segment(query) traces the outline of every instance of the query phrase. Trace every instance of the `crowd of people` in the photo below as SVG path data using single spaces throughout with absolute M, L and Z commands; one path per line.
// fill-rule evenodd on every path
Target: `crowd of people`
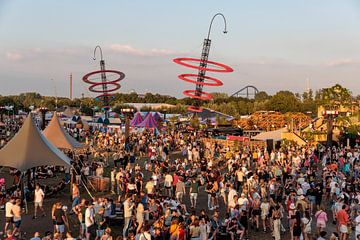
M 260 146 L 243 146 L 238 149 L 232 149 L 217 143 L 203 141 L 199 132 L 185 132 L 177 131 L 155 134 L 151 131 L 131 134 L 128 140 L 121 134 L 112 134 L 95 131 L 84 135 L 88 148 L 75 154 L 69 151 L 69 155 L 73 160 L 74 175 L 65 170 L 64 184 L 69 183 L 70 176 L 74 176 L 72 187 L 72 203 L 68 210 L 64 202 L 56 202 L 49 213 L 44 212 L 43 201 L 47 193 L 37 184 L 34 190 L 34 219 L 47 215 L 51 218 L 53 225 L 52 234 L 47 232 L 42 239 L 85 239 L 108 240 L 112 239 L 161 240 L 169 239 L 173 240 L 250 239 L 265 233 L 267 239 L 316 240 L 335 240 L 360 239 L 360 196 L 359 173 L 360 150 L 358 146 L 352 148 L 344 147 L 306 146 L 283 146 L 279 149 L 270 149 Z M 6 223 L 3 232 L 5 239 L 15 239 L 21 232 L 21 197 L 8 194 L 5 206 Z M 93 175 L 110 177 L 110 190 L 97 197 L 88 197 L 87 190 L 91 191 L 88 178 Z M 32 239 L 36 240 L 40 239 L 40 232 L 35 232 Z

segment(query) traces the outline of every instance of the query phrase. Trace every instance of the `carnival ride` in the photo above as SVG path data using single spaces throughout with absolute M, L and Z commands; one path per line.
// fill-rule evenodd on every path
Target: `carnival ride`
M 100 95 L 96 96 L 95 99 L 103 102 L 103 108 L 105 112 L 105 118 L 108 118 L 108 112 L 110 108 L 109 102 L 114 96 L 114 92 L 122 86 L 118 83 L 125 78 L 125 74 L 117 70 L 105 70 L 105 60 L 103 59 L 103 55 L 102 50 L 100 46 L 95 46 L 93 60 L 96 60 L 96 50 L 99 49 L 101 58 L 100 61 L 100 69 L 89 73 L 83 76 L 82 80 L 86 83 L 90 84 L 89 91 L 100 94 Z M 109 73 L 119 76 L 112 80 L 108 80 L 107 74 L 111 74 Z M 90 77 L 93 77 L 99 74 L 101 75 L 101 81 L 98 81 L 99 78 L 90 79 Z
M 200 59 L 194 58 L 179 58 L 173 59 L 174 62 L 180 65 L 198 70 L 198 74 L 190 74 L 190 73 L 178 75 L 178 78 L 184 81 L 191 83 L 196 84 L 195 90 L 185 90 L 183 93 L 184 95 L 194 99 L 193 105 L 189 106 L 188 109 L 193 112 L 202 112 L 201 101 L 210 100 L 213 98 L 211 94 L 202 90 L 204 86 L 221 86 L 223 85 L 222 81 L 216 78 L 212 77 L 206 75 L 206 71 L 211 72 L 224 73 L 233 72 L 232 68 L 226 65 L 216 62 L 208 60 L 210 49 L 211 44 L 210 35 L 212 25 L 214 20 L 217 16 L 221 16 L 223 18 L 225 26 L 223 33 L 227 33 L 226 26 L 226 20 L 223 14 L 217 12 L 213 17 L 210 23 L 207 38 L 204 39 L 201 57 Z M 195 65 L 197 63 L 200 65 Z

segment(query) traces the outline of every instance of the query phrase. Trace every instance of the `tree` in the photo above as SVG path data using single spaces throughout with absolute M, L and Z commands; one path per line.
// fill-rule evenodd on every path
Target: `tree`
M 225 99 L 229 97 L 228 94 L 219 92 L 215 92 L 211 93 L 211 94 L 213 98 L 213 100 L 220 99 Z
M 80 112 L 85 115 L 90 116 L 94 115 L 94 110 L 92 108 L 85 105 L 82 105 L 80 109 Z
M 300 110 L 300 105 L 301 103 L 292 92 L 288 91 L 280 91 L 270 98 L 266 105 L 267 110 L 278 111 L 282 113 L 291 112 L 296 112 Z
M 261 91 L 257 93 L 254 98 L 256 102 L 257 101 L 264 101 L 269 99 L 270 97 L 265 91 Z
M 309 91 L 305 91 L 302 95 L 302 107 L 301 111 L 305 113 L 310 112 L 313 114 L 315 114 L 317 109 L 317 105 L 313 95 L 313 91 L 310 89 Z
M 335 107 L 339 105 L 348 106 L 351 102 L 352 98 L 350 90 L 347 89 L 338 84 L 334 86 L 329 88 L 325 88 L 321 90 L 320 97 L 320 104 L 324 106 L 326 108 L 331 108 Z

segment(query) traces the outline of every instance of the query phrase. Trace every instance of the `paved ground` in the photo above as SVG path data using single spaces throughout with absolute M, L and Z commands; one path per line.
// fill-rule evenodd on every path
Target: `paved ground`
M 38 231 L 43 234 L 47 231 L 52 231 L 52 225 L 50 215 L 52 205 L 56 202 L 59 201 L 68 206 L 72 206 L 69 197 L 69 185 L 62 191 L 57 193 L 56 197 L 49 198 L 44 200 L 44 206 L 47 216 L 39 218 L 35 220 L 32 219 L 33 213 L 33 203 L 29 203 L 29 213 L 23 216 L 23 221 L 22 227 L 24 239 L 30 239 L 34 233 L 34 232 Z M 250 238 L 255 240 L 259 239 L 263 240 L 272 239 L 271 233 L 264 233 L 260 230 L 259 232 L 255 232 L 254 230 L 250 230 Z M 196 210 L 203 208 L 207 209 L 207 195 L 202 190 L 199 195 L 198 201 L 198 207 Z M 70 226 L 71 230 L 76 234 L 73 235 L 77 236 L 77 232 L 78 226 L 77 222 L 73 216 L 69 216 L 70 222 Z M 58 177 L 45 180 L 38 180 L 41 184 L 45 183 L 49 185 L 55 184 L 62 176 L 58 176 Z M 119 222 L 118 224 L 111 227 L 115 237 L 117 234 L 121 234 L 122 227 Z M 3 210 L 0 214 L 0 223 L 1 231 L 3 230 L 5 217 Z M 333 224 L 329 223 L 329 227 L 328 232 L 331 233 L 335 229 Z M 102 196 L 112 196 L 107 193 L 96 193 L 93 195 Z M 287 231 L 282 239 L 290 239 L 289 232 Z M 224 213 L 225 212 L 225 208 L 223 204 L 221 204 L 220 211 Z M 189 203 L 189 197 L 187 194 L 185 197 L 185 203 Z M 89 197 L 84 190 L 82 192 L 82 197 Z M 8 174 L 0 173 L 6 177 L 7 181 L 10 181 Z M 140 160 L 140 165 L 143 165 L 144 159 Z M 149 176 L 149 173 L 145 173 L 145 178 Z M 315 226 L 313 226 L 312 230 L 315 230 Z M 312 223 L 315 224 L 315 219 Z

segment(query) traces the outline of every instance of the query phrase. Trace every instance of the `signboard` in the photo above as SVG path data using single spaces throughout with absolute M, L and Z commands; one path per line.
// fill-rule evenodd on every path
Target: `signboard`
M 250 138 L 249 137 L 237 136 L 227 136 L 227 137 L 226 139 L 231 141 L 235 141 L 236 140 L 241 142 L 245 142 L 250 141 Z

